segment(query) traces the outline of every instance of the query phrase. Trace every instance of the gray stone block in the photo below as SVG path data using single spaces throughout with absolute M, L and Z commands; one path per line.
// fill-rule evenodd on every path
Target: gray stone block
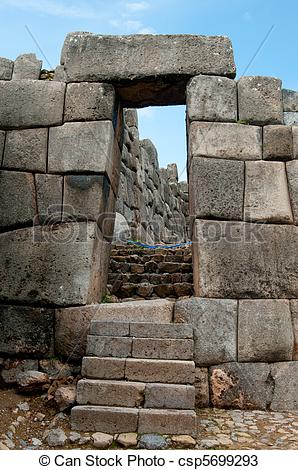
M 2 170 L 0 173 L 0 227 L 5 228 L 3 227 L 21 226 L 27 224 L 33 220 L 36 214 L 35 190 L 34 183 L 34 178 L 32 174 L 20 172 L 11 172 Z
M 275 124 L 283 124 L 283 107 L 281 86 L 282 84 L 281 80 L 271 77 L 256 76 L 254 77 L 241 77 L 238 83 L 238 94 L 239 120 L 252 124 L 260 125 Z
M 113 381 L 109 380 L 99 380 L 83 379 L 78 382 L 77 389 L 77 403 L 81 405 L 92 405 L 115 406 L 138 408 L 143 405 L 144 400 L 145 384 L 138 382 Z
M 132 349 L 131 356 L 137 358 L 166 359 L 170 359 L 193 360 L 193 340 L 187 339 L 176 339 L 154 338 L 133 338 L 132 343 Z
M 195 390 L 194 386 L 187 385 L 165 384 L 161 384 L 147 384 L 145 390 L 145 399 L 144 408 L 152 408 L 179 409 L 194 409 L 195 403 Z
M 15 80 L 10 82 L 0 81 L 0 128 L 24 128 L 49 126 L 62 124 L 64 100 L 65 88 L 65 84 L 52 81 L 26 80 Z
M 290 201 L 285 162 L 278 162 L 257 161 L 255 162 L 245 162 L 245 179 L 244 218 L 245 221 L 260 222 L 283 223 L 293 223 L 293 218 Z
M 157 104 L 185 104 L 185 88 L 188 78 L 199 74 L 212 75 L 235 76 L 235 69 L 232 46 L 230 40 L 226 37 L 215 37 L 184 35 L 146 35 L 124 36 L 106 36 L 80 32 L 67 35 L 62 51 L 61 63 L 64 67 L 65 74 L 64 79 L 69 82 L 93 81 L 98 82 L 111 82 L 119 84 L 118 91 L 126 107 L 136 107 Z
M 98 336 L 88 335 L 87 340 L 87 355 L 101 357 L 131 357 L 131 351 L 132 339 L 127 337 Z
M 142 323 L 130 323 L 130 334 L 132 337 L 147 338 L 184 338 L 193 339 L 193 329 L 192 325 L 186 324 L 164 324 Z
M 62 220 L 62 199 L 63 177 L 58 175 L 40 174 L 36 174 L 35 178 L 37 201 L 37 206 L 38 216 L 37 221 L 41 224 L 51 224 Z
M 298 125 L 295 125 L 293 127 L 292 125 L 293 143 L 293 157 L 294 159 L 298 159 Z M 297 114 L 297 119 L 298 117 L 298 112 Z M 298 118 L 297 120 L 297 124 L 298 124 Z
M 114 407 L 95 406 L 87 405 L 72 407 L 71 416 L 72 429 L 77 431 L 86 432 L 96 431 L 115 434 L 113 433 L 135 432 L 137 431 L 139 410 L 134 408 Z
M 298 270 L 296 256 L 298 245 L 298 227 L 291 225 L 270 225 L 235 222 L 198 221 L 194 222 L 194 236 L 193 255 L 195 295 L 203 297 L 226 298 L 298 298 L 298 286 L 297 282 Z
M 293 358 L 294 361 L 298 361 L 298 300 L 291 300 L 290 303 L 291 313 L 292 317 L 292 321 L 294 337 L 294 341 Z
M 282 89 L 283 107 L 284 112 L 298 112 L 298 92 L 293 90 L 287 89 Z
M 197 157 L 192 159 L 189 174 L 189 193 L 190 197 L 189 208 L 190 214 L 195 217 L 205 218 L 209 218 L 242 220 L 243 206 L 244 180 L 244 162 L 209 158 L 199 158 Z
M 293 212 L 294 222 L 297 226 L 298 224 L 298 160 L 293 160 L 295 161 L 288 162 L 287 161 L 286 166 L 288 185 L 290 198 L 292 210 Z
M 237 119 L 237 86 L 235 81 L 224 77 L 214 77 L 201 75 L 191 79 L 187 86 L 187 111 L 189 120 L 206 121 L 210 121 L 235 122 Z
M 0 235 L 0 276 L 2 280 L 0 287 L 0 300 L 5 301 L 14 301 L 32 304 L 48 304 L 60 306 L 94 303 L 101 299 L 105 285 L 102 280 L 106 275 L 102 265 L 102 258 L 105 254 L 106 248 L 101 236 L 100 232 L 95 223 L 73 223 L 51 227 L 47 226 L 21 229 L 13 232 L 4 233 Z
M 92 320 L 90 327 L 90 335 L 105 336 L 121 336 L 126 337 L 130 336 L 130 324 L 127 322 L 102 322 Z
M 54 310 L 48 309 L 25 307 L 22 306 L 0 305 L 0 326 L 1 330 L 0 341 L 0 353 L 12 355 L 30 355 L 35 357 L 47 355 L 53 355 L 54 327 Z
M 103 321 L 116 321 L 139 322 L 166 323 L 172 321 L 174 304 L 172 301 L 164 299 L 153 299 L 155 300 L 135 301 L 121 303 L 105 304 L 98 305 L 94 316 L 94 320 Z
M 125 122 L 128 127 L 133 127 L 138 128 L 138 114 L 136 109 L 125 109 L 124 112 L 124 116 Z
M 14 63 L 13 61 L 6 58 L 0 58 L 0 80 L 11 80 L 13 72 Z
M 155 433 L 162 434 L 185 434 L 195 436 L 197 435 L 197 419 L 195 411 L 185 410 L 166 410 L 144 409 L 140 409 L 139 414 L 138 432 L 141 434 Z
M 265 126 L 263 130 L 263 160 L 291 160 L 293 157 L 293 140 L 292 129 L 290 126 L 278 125 L 271 126 Z
M 194 382 L 195 390 L 195 407 L 198 408 L 208 408 L 209 406 L 209 373 L 208 368 L 202 368 L 196 367 L 195 374 L 195 384 Z
M 239 307 L 238 330 L 238 362 L 275 362 L 292 360 L 293 350 L 294 345 L 293 330 L 291 320 L 291 314 L 288 300 L 239 300 Z
M 37 80 L 39 79 L 41 69 L 42 65 L 42 61 L 37 59 L 35 54 L 31 53 L 19 55 L 16 59 L 14 63 L 14 67 L 13 71 L 12 80 L 30 79 Z
M 191 323 L 194 328 L 194 337 L 195 341 L 194 348 L 194 358 L 196 365 L 203 366 L 235 361 L 237 357 L 237 301 L 233 300 L 226 300 L 204 299 L 193 297 L 194 298 L 178 301 L 175 305 L 175 321 Z
M 273 391 L 273 385 L 270 374 L 270 365 L 263 363 L 238 363 L 234 362 L 212 367 L 210 371 L 211 406 L 219 408 L 227 408 L 250 409 L 266 410 L 272 399 Z
M 108 358 L 88 357 L 84 357 L 82 363 L 82 376 L 84 377 L 98 379 L 111 379 L 115 380 L 124 379 L 125 373 L 125 366 L 126 358 Z
M 115 91 L 113 85 L 102 83 L 71 83 L 67 85 L 66 92 L 64 116 L 64 121 L 92 121 L 109 120 L 114 121 L 117 117 L 117 112 L 115 108 Z
M 2 161 L 4 149 L 5 139 L 5 133 L 4 131 L 0 131 L 0 161 L 2 166 Z
M 298 361 L 294 362 L 284 362 L 273 364 L 271 367 L 271 372 L 272 378 L 274 382 L 274 390 L 273 399 L 271 404 L 270 409 L 274 411 L 298 411 L 298 395 L 297 391 L 298 371 Z
M 298 112 L 285 112 L 284 115 L 284 124 L 290 126 L 294 125 L 298 125 Z
M 153 383 L 152 382 L 182 384 L 193 384 L 195 379 L 195 363 L 191 361 L 171 360 L 134 359 L 130 358 L 126 359 L 125 375 L 125 379 L 131 381 L 139 381 Z
M 241 124 L 227 123 L 222 123 L 192 122 L 190 126 L 189 137 L 189 153 L 190 157 L 208 157 L 221 158 L 235 160 L 262 160 L 262 131 L 260 127 L 254 126 L 246 126 Z
M 3 167 L 23 170 L 41 172 L 46 172 L 47 156 L 47 152 L 48 130 L 43 128 L 38 129 L 31 129 L 8 131 L 6 137 L 5 149 L 3 163 Z

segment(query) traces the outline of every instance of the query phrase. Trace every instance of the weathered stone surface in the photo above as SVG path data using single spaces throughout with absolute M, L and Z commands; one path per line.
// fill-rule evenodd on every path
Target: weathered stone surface
M 284 115 L 284 124 L 290 126 L 294 125 L 298 125 L 298 112 L 285 112 Z
M 293 219 L 289 195 L 285 163 L 281 162 L 269 162 L 262 161 L 258 162 L 245 162 L 245 178 L 246 182 L 245 187 L 244 212 L 244 217 L 245 221 L 260 222 L 283 223 L 291 223 Z
M 171 440 L 175 447 L 182 449 L 180 448 L 190 449 L 195 447 L 196 445 L 196 440 L 192 437 L 188 435 L 175 435 L 177 436 L 172 436 Z
M 62 386 L 57 389 L 55 393 L 55 401 L 58 406 L 60 411 L 63 411 L 74 405 L 76 401 L 76 386 L 74 385 L 70 385 L 66 386 Z
M 187 86 L 187 105 L 188 117 L 190 121 L 196 120 L 199 121 L 210 121 L 235 122 L 237 119 L 237 86 L 235 81 L 222 77 L 216 77 L 201 75 L 191 79 Z
M 78 382 L 77 391 L 77 400 L 78 404 L 84 405 L 88 404 L 95 405 L 116 406 L 135 407 L 137 408 L 143 405 L 144 399 L 145 384 L 138 382 L 115 381 L 103 380 L 97 380 L 83 379 Z
M 283 107 L 284 111 L 287 112 L 297 112 L 298 110 L 298 92 L 293 90 L 287 89 L 282 89 Z
M 294 361 L 298 361 L 298 301 L 296 300 L 291 300 L 290 303 L 291 312 L 292 316 L 292 321 L 294 337 L 294 341 L 293 358 Z
M 136 433 L 121 433 L 117 438 L 117 443 L 119 443 L 122 447 L 127 448 L 129 448 L 136 447 L 138 443 L 138 434 Z
M 91 321 L 90 330 L 90 335 L 111 336 L 126 337 L 130 336 L 130 324 L 127 322 L 109 322 Z
M 63 177 L 59 175 L 39 174 L 35 174 L 35 179 L 37 203 L 37 210 L 38 216 L 36 222 L 38 221 L 41 224 L 51 224 L 62 220 L 62 205 L 63 201 L 62 199 Z
M 39 78 L 42 65 L 42 61 L 37 59 L 35 54 L 31 53 L 26 53 L 28 54 L 23 54 L 18 56 L 15 61 L 13 71 L 12 80 L 20 80 L 27 79 L 38 80 Z
M 194 337 L 195 341 L 194 350 L 194 358 L 196 365 L 205 366 L 226 362 L 231 362 L 236 360 L 237 354 L 237 302 L 233 300 L 225 300 L 205 299 L 194 297 L 192 298 L 179 301 L 175 303 L 175 321 L 191 323 L 194 328 Z
M 164 384 L 147 384 L 145 390 L 145 399 L 144 408 L 154 408 L 177 409 L 193 409 L 195 404 L 195 387 L 188 385 L 180 385 L 172 384 L 174 385 Z
M 239 300 L 239 306 L 238 329 L 238 362 L 275 362 L 292 360 L 294 342 L 290 308 L 288 300 Z
M 35 308 L 19 306 L 0 305 L 0 327 L 1 331 L 0 342 L 0 352 L 13 355 L 21 354 L 28 354 L 38 356 L 51 354 L 53 350 L 54 328 L 54 311 L 50 309 Z
M 298 222 L 298 160 L 294 160 L 296 161 L 287 162 L 286 166 L 287 174 L 287 178 L 291 203 L 292 210 L 293 212 L 294 222 L 297 226 Z
M 134 107 L 158 104 L 185 104 L 185 86 L 190 77 L 201 74 L 212 75 L 235 76 L 235 68 L 232 48 L 230 40 L 225 37 L 213 37 L 186 35 L 146 35 L 124 36 L 102 36 L 78 32 L 69 34 L 66 38 L 62 51 L 61 60 L 65 73 L 63 79 L 70 82 L 89 81 L 106 81 L 118 84 L 118 92 L 127 107 Z
M 137 358 L 166 359 L 172 359 L 193 360 L 193 347 L 194 343 L 192 339 L 187 339 L 143 338 L 133 338 L 132 345 L 132 349 L 131 356 Z
M 196 367 L 195 372 L 195 384 L 194 382 L 195 390 L 195 407 L 198 408 L 205 408 L 209 407 L 209 375 L 208 368 L 202 368 Z
M 49 226 L 20 229 L 13 232 L 4 233 L 0 235 L 0 277 L 2 281 L 0 287 L 0 299 L 5 302 L 6 300 L 34 304 L 54 304 L 58 306 L 91 303 L 101 299 L 104 286 L 101 281 L 106 274 L 102 267 L 102 259 L 105 255 L 106 246 L 95 223 L 74 223 L 72 224 L 64 224 L 53 228 Z
M 293 142 L 293 157 L 294 159 L 298 159 L 298 125 L 295 125 L 296 126 L 292 126 Z M 297 112 L 297 116 L 298 118 L 298 113 Z M 297 124 L 298 124 L 298 119 L 297 120 Z
M 173 313 L 174 303 L 168 300 L 160 299 L 147 301 L 135 301 L 122 303 L 104 304 L 98 305 L 94 316 L 94 320 L 103 321 L 118 321 L 141 322 L 166 323 L 172 321 Z
M 194 384 L 195 364 L 191 361 L 161 360 L 139 359 L 133 359 L 129 358 L 126 360 L 125 375 L 125 379 L 130 380 L 149 382 L 171 383 L 178 384 Z
M 167 440 L 164 436 L 157 434 L 145 434 L 141 436 L 140 437 L 138 447 L 139 449 L 156 450 L 163 450 L 168 448 L 170 443 L 168 439 Z
M 48 130 L 43 128 L 39 129 L 28 129 L 11 131 L 7 132 L 3 163 L 3 167 L 40 172 L 46 172 L 47 148 Z
M 212 217 L 213 218 L 241 220 L 243 208 L 244 176 L 244 162 L 207 158 L 193 158 L 191 162 L 189 177 L 189 196 L 190 194 L 189 208 L 190 214 L 195 217 L 206 218 Z
M 234 362 L 212 367 L 210 371 L 211 403 L 213 407 L 224 408 L 255 409 L 266 410 L 272 399 L 273 385 L 270 379 L 270 365 L 262 363 L 238 363 Z
M 4 131 L 0 131 L 0 156 L 1 166 L 2 164 L 2 158 L 4 150 L 5 137 L 5 133 Z
M 184 433 L 195 436 L 197 431 L 196 413 L 194 411 L 184 410 L 165 410 L 145 409 L 141 409 L 139 413 L 139 420 L 138 431 L 142 434 L 149 433 L 172 434 L 180 434 Z
M 34 178 L 32 174 L 21 172 L 2 171 L 0 173 L 0 227 L 5 228 L 3 227 L 19 226 L 27 224 L 33 220 L 36 213 Z
M 293 157 L 293 140 L 292 129 L 290 126 L 280 125 L 265 126 L 263 130 L 263 160 L 291 160 Z
M 298 362 L 297 361 L 293 362 L 284 362 L 273 364 L 271 367 L 271 373 L 274 383 L 274 390 L 273 397 L 270 408 L 274 411 L 283 411 L 298 410 L 298 395 L 297 391 L 298 369 Z
M 7 358 L 3 365 L 3 368 L 1 372 L 1 377 L 5 383 L 5 384 L 10 385 L 16 384 L 18 376 L 21 372 L 27 371 L 38 370 L 39 365 L 38 364 L 38 360 L 34 359 L 27 359 L 23 360 L 17 359 L 13 360 Z
M 56 125 L 62 124 L 65 87 L 65 84 L 53 81 L 23 80 L 15 80 L 7 82 L 0 82 L 0 93 L 1 97 L 0 108 L 0 128 L 15 128 L 38 127 Z
M 49 359 L 43 359 L 39 361 L 39 370 L 48 374 L 51 380 L 52 379 L 63 378 L 67 378 L 75 373 L 76 369 L 76 366 L 72 366 L 57 359 L 53 358 Z
M 189 137 L 189 153 L 190 157 L 208 157 L 221 158 L 235 160 L 262 160 L 262 132 L 260 127 L 254 126 L 246 126 L 241 124 L 231 123 L 222 123 L 192 122 L 190 126 Z
M 117 116 L 117 113 L 115 107 L 115 91 L 112 85 L 104 83 L 71 83 L 67 85 L 66 92 L 64 116 L 64 121 L 92 121 L 109 120 L 114 121 Z
M 130 323 L 130 335 L 134 337 L 145 338 L 182 338 L 193 339 L 193 329 L 192 325 L 186 324 L 164 324 L 142 323 Z
M 125 371 L 125 358 L 108 358 L 88 357 L 84 357 L 82 363 L 82 376 L 89 378 L 104 379 L 124 379 Z
M 47 437 L 47 444 L 51 447 L 60 447 L 64 446 L 67 440 L 67 437 L 65 433 L 61 428 L 57 428 L 57 429 L 51 429 Z
M 71 415 L 72 429 L 79 431 L 99 431 L 107 433 L 137 432 L 139 410 L 134 408 L 94 406 L 86 405 L 84 406 L 77 406 L 72 409 Z
M 99 432 L 92 434 L 93 441 L 93 445 L 95 448 L 102 449 L 107 449 L 112 444 L 114 437 L 113 439 L 113 435 L 108 434 Z
M 271 77 L 255 76 L 257 77 L 241 77 L 238 82 L 238 95 L 239 117 L 240 120 L 248 123 L 260 125 L 273 124 L 283 124 L 283 107 L 281 87 L 281 80 Z
M 24 393 L 28 393 L 40 391 L 44 386 L 49 384 L 50 381 L 48 375 L 39 371 L 24 371 L 17 376 L 17 385 Z
M 128 127 L 133 127 L 138 128 L 138 117 L 137 110 L 135 109 L 125 109 L 124 111 L 125 121 Z
M 298 247 L 298 227 L 290 225 L 251 224 L 238 222 L 194 221 L 194 242 L 193 252 L 194 260 L 194 284 L 196 296 L 219 298 L 298 298 L 298 275 L 296 255 Z
M 2 58 L 1 56 L 0 61 L 0 80 L 11 80 L 13 71 L 14 63 L 13 61 L 6 58 Z
M 131 352 L 132 338 L 122 337 L 100 336 L 96 336 L 88 335 L 87 340 L 87 355 L 92 355 L 100 357 L 131 357 Z

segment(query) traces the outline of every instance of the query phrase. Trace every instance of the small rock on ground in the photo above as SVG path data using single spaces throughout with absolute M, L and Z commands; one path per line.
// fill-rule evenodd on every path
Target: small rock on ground
M 70 432 L 68 438 L 71 443 L 75 443 L 80 441 L 81 437 L 81 435 L 79 433 L 75 432 Z
M 145 434 L 140 437 L 140 438 L 138 446 L 140 449 L 155 450 L 161 450 L 166 449 L 169 447 L 169 443 L 167 439 L 164 437 L 160 435 L 156 434 Z
M 196 444 L 196 442 L 194 438 L 188 435 L 176 435 L 171 437 L 172 442 L 175 446 L 182 448 L 191 448 L 195 446 Z
M 121 433 L 117 438 L 117 443 L 118 443 L 125 448 L 129 448 L 137 446 L 138 440 L 138 434 L 136 433 Z
M 30 407 L 28 403 L 26 402 L 22 402 L 24 403 L 19 403 L 17 406 L 20 411 L 26 412 L 30 410 Z
M 97 432 L 92 435 L 94 448 L 95 447 L 99 449 L 106 449 L 112 444 L 114 437 L 113 439 L 113 435 Z
M 57 447 L 64 446 L 67 440 L 67 437 L 63 430 L 59 428 L 55 429 L 52 429 L 48 434 L 47 438 L 47 442 L 50 447 Z

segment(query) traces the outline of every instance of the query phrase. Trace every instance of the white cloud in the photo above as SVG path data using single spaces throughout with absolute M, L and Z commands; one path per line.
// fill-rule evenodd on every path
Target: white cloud
M 155 113 L 153 109 L 148 107 L 149 108 L 142 108 L 138 110 L 138 116 L 142 118 L 152 119 L 155 115 Z
M 51 0 L 2 0 L 2 6 L 14 7 L 26 11 L 33 11 L 44 14 L 61 17 L 70 18 L 74 18 L 89 19 L 100 18 L 97 12 L 91 8 L 86 6 L 83 2 L 75 3 L 68 5 L 63 4 L 61 1 Z
M 132 12 L 138 12 L 146 10 L 151 7 L 150 6 L 149 3 L 143 1 L 141 2 L 135 2 L 127 3 L 125 6 L 127 9 L 128 10 Z
M 149 27 L 144 27 L 140 29 L 136 32 L 139 34 L 155 34 L 156 32 L 153 28 Z

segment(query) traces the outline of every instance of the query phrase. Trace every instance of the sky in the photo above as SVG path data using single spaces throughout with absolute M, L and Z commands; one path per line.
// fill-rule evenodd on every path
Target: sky
M 0 56 L 14 59 L 20 54 L 34 51 L 43 62 L 43 68 L 52 69 L 60 62 L 60 53 L 66 34 L 72 31 L 85 31 L 101 34 L 174 34 L 225 35 L 232 39 L 237 70 L 237 79 L 243 75 L 257 75 L 274 76 L 282 79 L 284 88 L 298 89 L 298 43 L 297 34 L 298 0 L 129 0 L 0 0 Z M 186 148 L 185 137 L 185 106 L 148 108 L 139 111 L 139 126 L 141 138 L 150 138 L 156 146 L 159 154 L 160 166 L 165 166 L 169 163 L 177 162 L 180 179 L 185 179 Z

